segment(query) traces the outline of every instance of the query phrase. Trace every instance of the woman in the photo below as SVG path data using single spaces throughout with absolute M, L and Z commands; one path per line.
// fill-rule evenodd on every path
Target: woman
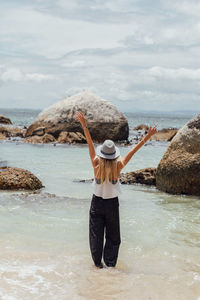
M 117 261 L 119 246 L 121 241 L 120 238 L 119 213 L 119 206 L 118 197 L 120 190 L 119 176 L 122 169 L 129 161 L 137 150 L 142 147 L 147 140 L 154 134 L 156 133 L 156 126 L 150 127 L 146 135 L 136 146 L 132 148 L 124 158 L 121 158 L 119 149 L 115 146 L 114 142 L 110 140 L 105 140 L 101 146 L 98 146 L 96 152 L 89 132 L 85 118 L 82 112 L 77 112 L 77 118 L 81 124 L 89 147 L 89 152 L 94 171 L 94 193 L 92 199 L 90 211 L 89 233 L 90 241 L 90 247 L 93 260 L 96 267 L 103 268 L 102 259 L 102 254 L 107 267 L 115 267 Z M 105 246 L 103 246 L 104 242 L 104 229 L 105 231 Z

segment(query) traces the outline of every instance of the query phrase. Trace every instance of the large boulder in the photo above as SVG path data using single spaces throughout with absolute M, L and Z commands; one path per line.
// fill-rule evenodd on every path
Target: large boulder
M 84 91 L 61 101 L 51 106 L 40 113 L 32 125 L 27 129 L 26 136 L 31 136 L 36 133 L 38 129 L 42 127 L 45 128 L 44 132 L 51 134 L 57 139 L 62 131 L 71 132 L 79 132 L 83 133 L 80 123 L 76 119 L 76 111 L 82 111 L 86 117 L 89 130 L 93 139 L 98 142 L 102 142 L 106 139 L 111 139 L 115 141 L 122 140 L 127 140 L 129 132 L 128 122 L 124 115 L 113 105 L 90 92 Z M 41 130 L 39 130 L 40 134 Z
M 42 182 L 33 174 L 29 171 L 19 168 L 3 167 L 0 171 L 0 190 L 22 190 L 20 189 L 27 190 L 35 190 L 39 189 L 43 187 Z
M 159 164 L 157 169 L 156 178 L 156 185 L 158 189 L 171 193 L 176 194 L 183 194 L 200 195 L 200 114 L 190 121 L 181 129 L 178 132 L 172 140 L 169 146 Z
M 11 120 L 3 115 L 0 115 L 0 124 L 5 124 L 9 125 L 12 124 Z

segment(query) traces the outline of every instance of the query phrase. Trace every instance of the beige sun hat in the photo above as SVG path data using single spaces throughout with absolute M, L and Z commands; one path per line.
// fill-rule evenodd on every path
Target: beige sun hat
M 97 155 L 103 158 L 112 160 L 113 159 L 117 158 L 120 154 L 120 152 L 119 148 L 115 146 L 114 142 L 111 140 L 105 140 L 103 144 L 97 147 L 96 152 Z

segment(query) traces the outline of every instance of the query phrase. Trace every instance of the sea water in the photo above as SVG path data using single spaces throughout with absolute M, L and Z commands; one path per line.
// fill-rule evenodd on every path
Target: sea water
M 88 240 L 88 215 L 92 193 L 92 186 L 90 182 L 83 183 L 78 180 L 93 178 L 93 173 L 90 163 L 87 145 L 37 145 L 25 144 L 20 141 L 1 141 L 0 146 L 0 160 L 6 161 L 9 166 L 21 167 L 29 170 L 39 177 L 45 187 L 39 192 L 0 192 L 0 299 L 7 300 L 36 299 L 83 300 L 109 299 L 144 300 L 148 299 L 157 300 L 200 300 L 200 197 L 167 194 L 159 191 L 154 187 L 149 187 L 141 185 L 123 185 L 120 199 L 121 243 L 118 262 L 116 268 L 95 269 L 91 260 Z M 168 146 L 168 142 L 148 142 L 133 157 L 130 163 L 125 167 L 124 172 L 135 170 L 146 167 L 156 167 Z M 182 127 L 187 121 L 191 119 L 192 115 L 150 114 L 138 113 L 127 115 L 131 129 L 130 134 L 134 136 L 133 127 L 142 123 L 150 125 L 158 124 L 159 128 L 170 127 Z M 28 126 L 39 112 L 9 110 L 4 114 L 14 119 L 14 125 L 21 126 Z M 130 150 L 131 146 L 125 146 L 119 145 L 122 157 Z

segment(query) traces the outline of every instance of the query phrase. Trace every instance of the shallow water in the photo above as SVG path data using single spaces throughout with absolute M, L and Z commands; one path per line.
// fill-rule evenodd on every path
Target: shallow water
M 90 203 L 90 199 L 74 199 L 46 194 L 24 194 L 0 193 L 0 211 L 1 215 L 0 224 L 1 247 L 0 256 L 1 260 L 0 269 L 1 276 L 0 287 L 0 293 L 1 299 L 151 299 L 198 299 L 200 295 L 200 258 L 199 254 L 200 238 L 200 202 L 196 197 L 171 196 L 159 192 L 152 188 L 150 189 L 137 186 L 126 188 L 132 196 L 132 200 L 122 196 L 120 203 L 121 227 L 122 243 L 120 249 L 118 264 L 115 269 L 109 268 L 99 270 L 94 267 L 90 258 L 88 242 L 88 212 Z
M 24 144 L 20 142 L 0 142 L 0 160 L 7 161 L 9 165 L 28 169 L 40 178 L 46 187 L 37 193 L 9 192 L 0 192 L 0 299 L 5 300 L 37 299 L 82 300 L 118 299 L 135 300 L 200 300 L 200 197 L 195 197 L 170 195 L 159 191 L 154 188 L 140 185 L 122 186 L 123 192 L 120 196 L 121 244 L 117 268 L 106 268 L 99 270 L 94 267 L 90 255 L 88 240 L 88 214 L 92 190 L 91 184 L 74 182 L 74 179 L 92 178 L 93 174 L 90 164 L 87 146 L 51 145 L 34 145 Z M 132 160 L 124 171 L 129 171 L 152 166 L 156 167 L 167 147 L 168 143 L 151 142 L 136 153 Z M 130 147 L 119 147 L 123 157 Z

